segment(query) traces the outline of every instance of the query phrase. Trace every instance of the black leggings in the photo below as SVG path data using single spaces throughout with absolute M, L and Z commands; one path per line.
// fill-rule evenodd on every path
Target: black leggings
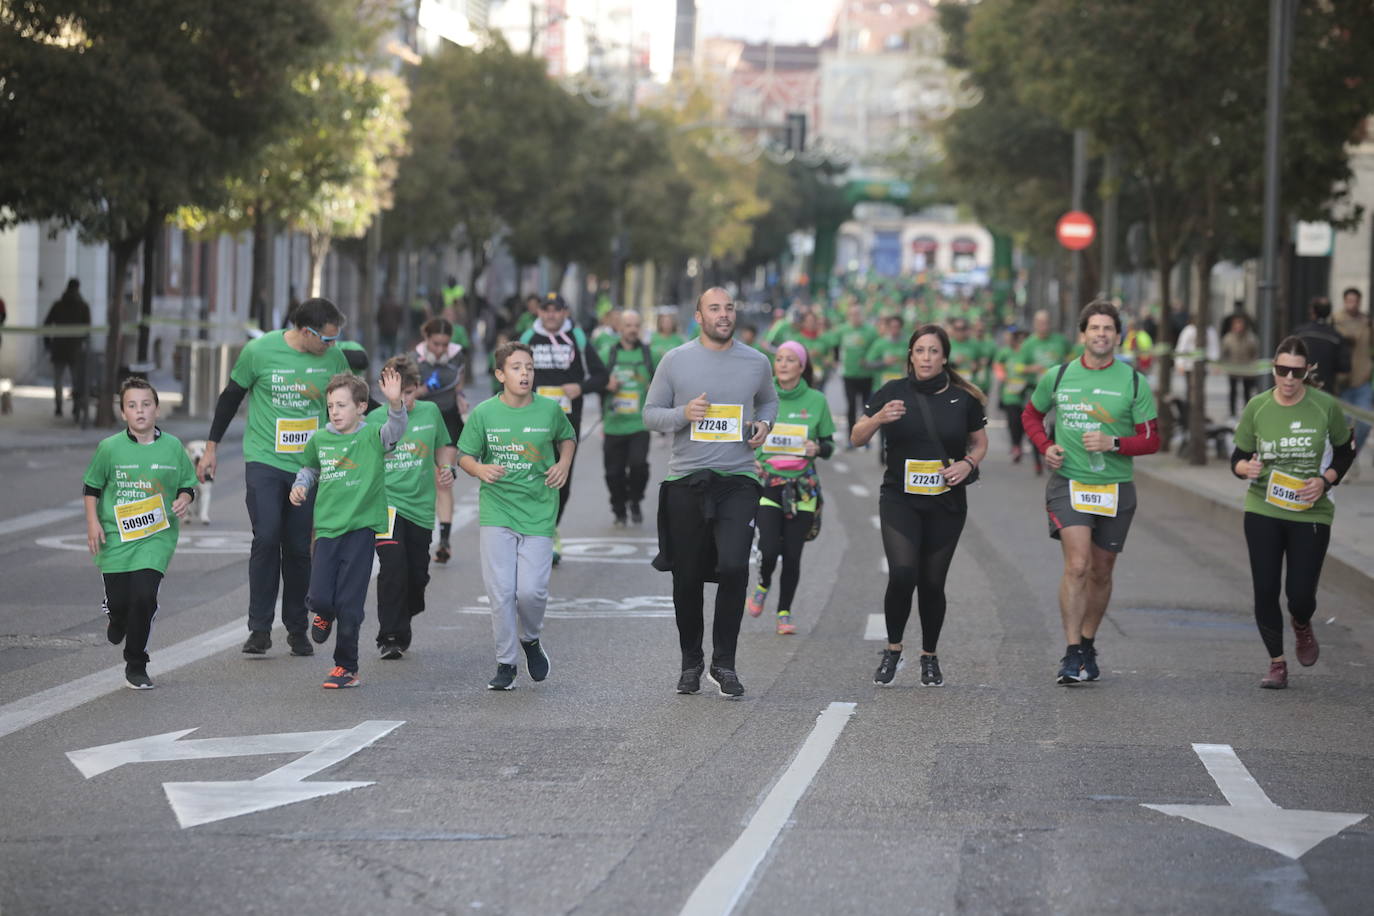
M 127 664 L 137 667 L 147 665 L 149 658 L 146 649 L 155 616 L 158 609 L 158 592 L 164 574 L 151 568 L 103 575 L 105 590 L 105 608 L 111 620 L 125 630 L 123 656 Z
M 673 596 L 684 669 L 703 663 L 704 612 L 704 586 L 709 579 L 717 582 L 713 623 L 712 665 L 733 670 L 748 581 L 749 557 L 754 531 L 752 524 L 758 507 L 759 485 L 752 478 L 734 475 L 713 480 L 709 489 L 668 483 L 659 490 L 673 527 Z M 708 545 L 714 540 L 716 568 L 707 568 Z
M 1006 420 L 1012 448 L 1021 448 L 1024 436 L 1024 429 L 1021 417 L 1023 408 L 1021 405 L 1013 405 L 1003 404 L 1002 407 Z
M 376 587 L 378 630 L 376 641 L 378 646 L 389 640 L 396 640 L 403 649 L 408 649 L 412 638 L 411 619 L 425 610 L 426 589 L 429 582 L 429 547 L 434 530 L 421 527 L 397 512 L 391 538 L 379 537 L 375 544 L 379 568 Z
M 854 377 L 844 376 L 844 384 L 848 424 L 851 431 L 856 421 L 859 413 L 866 405 L 872 391 L 873 379 L 869 377 Z
M 756 520 L 761 555 L 760 572 L 760 586 L 769 589 L 778 558 L 782 559 L 781 582 L 777 607 L 779 611 L 790 611 L 800 577 L 801 558 L 806 538 L 815 516 L 813 512 L 796 512 L 791 519 L 785 518 L 781 507 L 782 487 L 763 489 L 762 497 L 779 505 L 759 505 Z
M 1330 525 L 1318 523 L 1282 520 L 1250 512 L 1244 514 L 1244 531 L 1248 548 L 1253 584 L 1255 618 L 1262 639 L 1272 659 L 1284 653 L 1283 617 L 1279 601 L 1280 589 L 1286 592 L 1289 612 L 1296 623 L 1308 624 L 1315 613 L 1319 577 L 1330 539 Z M 1283 582 L 1285 556 L 1287 561 L 1287 582 Z
M 910 497 L 893 497 L 883 493 L 879 505 L 882 541 L 889 568 L 889 582 L 885 594 L 884 607 L 889 644 L 900 644 L 911 612 L 913 592 L 917 592 L 918 609 L 922 631 L 922 648 L 924 652 L 935 653 L 946 612 L 945 582 L 967 515 L 966 511 L 952 512 L 937 506 L 919 510 L 911 507 Z

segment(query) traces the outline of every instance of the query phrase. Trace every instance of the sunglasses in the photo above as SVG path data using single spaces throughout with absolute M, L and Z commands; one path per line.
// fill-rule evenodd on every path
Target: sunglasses
M 324 335 L 316 329 L 307 326 L 305 330 L 313 334 L 323 342 L 327 344 L 334 343 L 340 339 L 342 333 L 329 336 Z
M 1283 377 L 1296 377 L 1300 378 L 1305 377 L 1308 371 L 1308 367 L 1302 367 L 1286 366 L 1275 364 L 1273 370 L 1276 376 Z

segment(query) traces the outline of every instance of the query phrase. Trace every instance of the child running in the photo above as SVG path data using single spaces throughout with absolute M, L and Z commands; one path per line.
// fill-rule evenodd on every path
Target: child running
M 470 415 L 458 441 L 459 467 L 481 481 L 479 497 L 479 540 L 484 583 L 488 593 L 498 660 L 497 672 L 488 684 L 490 690 L 512 690 L 515 681 L 519 646 L 524 648 L 528 674 L 534 682 L 544 681 L 550 670 L 549 658 L 540 641 L 547 598 L 560 489 L 567 482 L 576 446 L 573 426 L 557 401 L 532 394 L 534 374 L 533 350 L 526 344 L 511 341 L 498 347 L 493 358 L 496 377 L 504 388 L 498 395 L 480 403 Z
M 388 519 L 387 531 L 376 537 L 376 550 L 380 567 L 377 579 L 378 631 L 377 644 L 381 660 L 399 660 L 410 647 L 412 636 L 411 619 L 425 610 L 425 592 L 429 579 L 429 547 L 435 525 L 437 487 L 449 491 L 453 482 L 453 443 L 440 408 L 431 401 L 416 401 L 421 387 L 420 371 L 409 355 L 390 358 L 384 368 L 397 372 L 401 379 L 401 395 L 408 417 L 404 436 L 385 458 L 385 485 Z M 379 427 L 386 422 L 389 412 L 374 408 L 367 416 L 368 425 Z
M 126 378 L 119 389 L 119 405 L 128 428 L 101 441 L 83 477 L 88 546 L 104 579 L 108 639 L 113 646 L 124 642 L 125 684 L 132 689 L 152 689 L 155 685 L 146 673 L 149 659 L 146 649 L 157 608 L 159 587 L 178 542 L 179 522 L 185 518 L 194 497 L 195 471 L 180 440 L 157 429 L 159 399 L 156 391 L 144 378 Z
M 318 480 L 319 485 L 314 518 L 316 536 L 306 603 L 313 616 L 310 633 L 317 644 L 326 642 L 336 621 L 339 625 L 334 654 L 335 666 L 321 686 L 332 689 L 358 686 L 358 644 L 376 537 L 389 531 L 383 458 L 405 434 L 408 416 L 401 397 L 402 379 L 390 365 L 381 372 L 381 390 L 389 405 L 387 421 L 379 429 L 364 422 L 369 394 L 368 383 L 347 372 L 333 376 L 326 388 L 327 425 L 308 441 L 289 497 L 292 505 L 302 505 Z

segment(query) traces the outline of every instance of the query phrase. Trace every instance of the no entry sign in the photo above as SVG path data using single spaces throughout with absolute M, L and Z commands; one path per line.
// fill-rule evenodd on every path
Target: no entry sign
M 1056 232 L 1058 240 L 1064 247 L 1075 251 L 1085 249 L 1091 245 L 1095 238 L 1096 228 L 1092 217 L 1083 211 L 1069 211 L 1060 218 L 1057 224 Z

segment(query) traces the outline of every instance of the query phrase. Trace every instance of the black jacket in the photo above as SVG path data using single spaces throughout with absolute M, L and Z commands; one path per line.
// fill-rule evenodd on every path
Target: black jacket
M 1323 390 L 1334 394 L 1336 375 L 1350 372 L 1350 359 L 1349 344 L 1330 323 L 1314 321 L 1295 328 L 1291 334 L 1302 339 L 1308 350 L 1311 373 Z

